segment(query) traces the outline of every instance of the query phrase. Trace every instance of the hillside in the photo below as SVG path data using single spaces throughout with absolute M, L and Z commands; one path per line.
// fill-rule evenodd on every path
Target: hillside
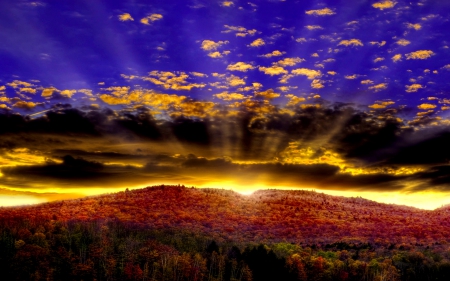
M 332 196 L 310 191 L 260 190 L 249 196 L 227 190 L 186 188 L 182 186 L 156 186 L 142 189 L 71 200 L 48 203 L 32 206 L 9 208 L 0 208 L 0 221 L 6 223 L 24 219 L 40 221 L 44 220 L 71 221 L 94 221 L 117 220 L 141 228 L 183 230 L 201 233 L 212 237 L 218 241 L 262 242 L 269 243 L 284 241 L 307 245 L 315 244 L 322 245 L 345 241 L 351 243 L 371 243 L 375 245 L 432 245 L 450 242 L 450 213 L 448 209 L 439 209 L 435 211 L 420 210 L 411 207 L 382 204 L 360 198 L 349 198 Z

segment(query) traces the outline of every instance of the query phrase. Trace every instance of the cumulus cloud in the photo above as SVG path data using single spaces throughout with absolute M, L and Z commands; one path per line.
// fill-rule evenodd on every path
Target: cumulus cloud
M 228 65 L 227 68 L 227 70 L 233 71 L 237 71 L 248 72 L 246 71 L 256 68 L 252 65 L 244 62 L 236 62 L 238 63 Z
M 273 100 L 271 99 L 277 98 L 281 95 L 280 94 L 275 92 L 273 89 L 268 89 L 268 90 L 260 92 L 255 92 L 255 97 L 261 97 L 268 100 Z
M 286 74 L 289 72 L 282 67 L 280 66 L 271 66 L 269 67 L 259 67 L 258 69 L 268 75 L 272 75 L 270 76 L 277 75 Z
M 393 8 L 396 4 L 396 2 L 392 1 L 382 1 L 384 2 L 379 2 L 372 4 L 372 7 L 382 10 L 384 9 Z
M 261 55 L 263 57 L 269 58 L 283 55 L 286 52 L 282 52 L 280 51 L 276 50 L 272 52 L 267 54 Z
M 218 94 L 215 94 L 214 96 L 220 99 L 227 101 L 237 100 L 241 100 L 245 98 L 245 96 L 241 94 L 237 93 L 230 93 L 226 91 Z
M 387 83 L 382 83 L 369 87 L 369 89 L 374 90 L 376 92 L 381 91 L 387 89 Z
M 263 39 L 259 38 L 255 40 L 248 46 L 253 47 L 257 47 L 265 45 L 265 43 Z
M 215 42 L 211 40 L 203 40 L 201 44 L 201 48 L 206 51 L 216 50 L 221 46 L 230 42 L 228 41 L 221 41 Z
M 411 29 L 420 30 L 422 26 L 420 26 L 422 25 L 418 23 L 414 24 L 411 23 L 407 23 L 407 27 Z
M 152 22 L 154 22 L 162 19 L 164 17 L 160 14 L 152 14 L 146 17 L 141 19 L 140 22 L 143 24 L 148 25 Z
M 410 44 L 411 42 L 405 39 L 398 39 L 400 40 L 396 41 L 396 44 L 403 46 L 406 46 Z
M 393 62 L 397 62 L 401 60 L 402 58 L 402 54 L 397 54 L 392 57 Z
M 120 21 L 132 21 L 134 20 L 132 16 L 128 13 L 125 13 L 118 16 L 118 17 Z
M 336 13 L 331 10 L 332 9 L 326 8 L 322 8 L 324 9 L 310 10 L 304 12 L 308 15 L 324 16 L 333 15 Z
M 430 58 L 433 54 L 434 56 L 434 52 L 430 50 L 421 50 L 417 51 L 406 54 L 407 59 L 425 59 Z
M 292 74 L 297 75 L 301 75 L 305 76 L 309 79 L 312 80 L 316 78 L 321 76 L 322 74 L 320 70 L 316 70 L 304 68 L 299 68 L 291 71 Z
M 409 93 L 413 92 L 417 92 L 420 89 L 425 88 L 420 84 L 414 84 L 410 85 L 405 85 L 406 89 L 405 91 Z
M 432 109 L 433 109 L 437 107 L 437 106 L 433 104 L 424 103 L 419 105 L 416 107 L 423 110 Z
M 350 46 L 363 46 L 363 43 L 358 39 L 351 39 L 349 40 L 343 40 L 338 43 L 338 47 L 339 45 Z

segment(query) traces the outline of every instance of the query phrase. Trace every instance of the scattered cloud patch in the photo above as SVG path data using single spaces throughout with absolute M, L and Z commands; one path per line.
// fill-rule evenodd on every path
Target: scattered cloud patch
M 326 8 L 322 8 L 324 9 L 310 10 L 304 12 L 308 15 L 325 16 L 333 15 L 336 13 L 331 10 L 332 9 Z

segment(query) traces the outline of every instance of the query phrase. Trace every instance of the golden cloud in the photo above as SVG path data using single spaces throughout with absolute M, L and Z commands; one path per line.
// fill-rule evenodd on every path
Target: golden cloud
M 14 107 L 25 109 L 32 109 L 38 105 L 39 105 L 38 103 L 22 101 L 20 101 L 16 102 L 13 106 Z
M 401 39 L 397 41 L 396 44 L 403 46 L 406 46 L 410 44 L 411 42 L 405 39 Z
M 262 57 L 270 58 L 276 56 L 280 56 L 284 54 L 286 52 L 281 52 L 277 50 L 276 50 L 271 53 L 267 53 L 269 54 L 262 55 Z
M 381 10 L 389 8 L 393 8 L 396 4 L 396 2 L 390 1 L 386 1 L 382 2 L 378 2 L 373 4 L 372 6 L 375 8 L 377 8 Z
M 2 96 L 4 97 L 0 97 L 0 102 L 5 102 L 10 103 L 11 102 L 10 98 L 6 97 Z
M 289 72 L 282 67 L 278 66 L 272 66 L 270 67 L 259 67 L 258 69 L 268 75 L 274 76 L 273 75 L 287 74 Z
M 129 13 L 125 13 L 118 16 L 118 17 L 120 21 L 134 21 L 134 20 L 130 14 Z
M 245 28 L 240 26 L 236 26 L 224 25 L 225 29 L 226 28 L 228 29 L 226 31 L 222 31 L 222 33 L 228 33 L 234 31 L 237 33 L 235 35 L 239 37 L 244 37 L 248 35 L 250 35 L 252 36 L 256 34 L 257 30 L 255 29 L 248 30 Z
M 390 105 L 395 104 L 395 102 L 391 101 L 385 101 L 387 102 L 376 103 L 372 105 L 367 106 L 370 108 L 377 109 L 381 109 L 385 108 Z
M 402 54 L 397 54 L 392 57 L 393 62 L 397 62 L 401 60 L 402 58 Z
M 160 14 L 151 14 L 151 15 L 141 19 L 140 21 L 142 24 L 149 25 L 151 21 L 152 22 L 156 21 L 159 20 L 160 20 L 164 17 Z
M 432 104 L 424 103 L 422 104 L 416 107 L 418 107 L 418 108 L 423 110 L 432 109 L 436 108 L 437 106 Z
M 221 58 L 222 56 L 223 55 L 219 52 L 218 51 L 214 52 L 208 53 L 208 56 L 212 58 Z
M 303 97 L 298 97 L 292 94 L 289 94 L 284 96 L 290 99 L 288 103 L 287 102 L 287 106 L 294 106 L 301 102 L 304 102 L 306 99 Z
M 363 46 L 363 43 L 358 39 L 351 39 L 349 40 L 343 40 L 339 42 L 338 47 L 339 45 L 350 46 Z
M 307 76 L 308 79 L 312 80 L 316 78 L 321 76 L 322 74 L 320 70 L 315 70 L 304 68 L 299 68 L 291 71 L 292 74 L 297 75 L 302 75 Z
M 74 90 L 63 90 L 60 92 L 61 96 L 63 96 L 69 98 L 70 98 L 78 91 Z
M 349 79 L 350 80 L 356 79 L 358 76 L 359 75 L 355 74 L 353 75 L 349 75 L 345 76 L 345 79 Z
M 313 57 L 319 57 L 319 54 L 318 53 L 314 53 L 310 56 Z
M 244 85 L 246 84 L 244 80 L 243 79 L 233 75 L 230 75 L 232 76 L 226 78 L 226 80 L 229 86 L 235 87 L 237 86 Z
M 331 75 L 335 75 L 338 73 L 334 71 L 328 71 L 327 74 Z
M 10 108 L 5 104 L 0 104 L 0 109 L 6 109 L 10 110 Z
M 49 97 L 53 95 L 53 92 L 58 91 L 56 88 L 51 87 L 49 88 L 44 88 L 41 95 L 43 97 Z
M 369 89 L 374 90 L 376 92 L 387 89 L 387 83 L 382 83 L 369 87 Z
M 286 58 L 275 63 L 273 64 L 275 65 L 287 67 L 285 66 L 293 66 L 306 60 L 298 57 L 293 57 L 295 58 Z
M 386 41 L 376 42 L 377 41 L 372 41 L 370 42 L 369 43 L 369 44 L 374 45 L 378 45 L 380 47 L 385 45 L 386 43 Z
M 411 29 L 420 30 L 422 26 L 420 25 L 422 24 L 417 23 L 415 24 L 409 23 L 408 22 L 407 27 Z
M 264 45 L 265 45 L 265 43 L 263 39 L 259 38 L 255 40 L 249 45 L 252 47 L 258 47 Z
M 373 84 L 373 81 L 368 79 L 367 80 L 363 80 L 362 79 L 361 84 Z
M 449 110 L 450 108 L 450 106 L 443 106 L 442 105 L 441 110 L 446 111 L 444 110 Z
M 6 84 L 6 85 L 14 88 L 23 87 L 30 87 L 34 86 L 33 84 L 26 82 L 18 80 L 13 80 L 15 81 Z
M 311 15 L 322 16 L 333 15 L 335 14 L 332 10 L 328 8 L 324 8 L 324 9 L 313 10 L 305 11 L 306 14 Z
M 375 63 L 381 61 L 383 61 L 385 59 L 381 57 L 377 57 L 374 61 Z
M 231 1 L 225 1 L 220 4 L 225 7 L 230 7 L 234 5 L 235 4 Z
M 319 89 L 324 88 L 324 86 L 319 79 L 314 79 L 311 84 L 311 87 L 315 89 Z
M 411 84 L 413 85 L 408 85 L 404 86 L 406 87 L 406 92 L 410 93 L 412 92 L 416 92 L 420 89 L 425 88 L 420 84 Z
M 226 101 L 237 100 L 241 100 L 245 98 L 245 96 L 241 94 L 237 93 L 229 93 L 227 91 L 217 94 L 213 95 L 218 98 Z
M 0 91 L 5 91 L 6 89 L 7 88 L 3 85 L 1 86 L 0 87 Z
M 307 28 L 309 30 L 314 30 L 323 29 L 321 26 L 317 25 L 308 25 L 304 27 Z
M 268 90 L 261 92 L 256 92 L 255 95 L 257 97 L 261 97 L 268 100 L 273 100 L 271 99 L 277 98 L 281 95 L 280 94 L 273 91 L 275 90 L 271 89 L 268 89 Z
M 211 40 L 203 40 L 201 44 L 201 48 L 206 51 L 216 50 L 221 46 L 230 42 L 228 41 L 221 41 L 215 42 Z
M 421 50 L 417 51 L 406 54 L 407 59 L 426 59 L 434 55 L 434 52 L 430 50 Z
M 238 71 L 247 72 L 249 70 L 254 69 L 254 66 L 250 64 L 248 64 L 244 62 L 236 62 L 238 63 L 228 65 L 226 69 L 232 71 Z
M 261 83 L 255 82 L 251 84 L 253 85 L 252 86 L 257 90 L 263 87 L 263 85 Z
M 32 94 L 35 94 L 37 90 L 32 88 L 24 87 L 26 88 L 20 88 L 20 92 L 24 92 Z
M 192 76 L 201 77 L 207 77 L 209 76 L 203 73 L 197 72 L 190 72 L 190 74 L 194 75 Z

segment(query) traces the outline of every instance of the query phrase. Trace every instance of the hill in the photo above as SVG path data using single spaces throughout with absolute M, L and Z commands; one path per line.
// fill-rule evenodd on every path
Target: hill
M 410 207 L 379 203 L 361 198 L 349 198 L 332 196 L 312 191 L 261 190 L 247 196 L 228 190 L 187 188 L 183 186 L 166 186 L 162 185 L 142 189 L 71 200 L 47 203 L 33 206 L 0 208 L 0 222 L 5 222 L 24 219 L 30 220 L 91 221 L 119 220 L 135 227 L 158 229 L 186 230 L 211 236 L 218 241 L 264 242 L 269 243 L 284 241 L 306 245 L 315 244 L 322 245 L 345 241 L 352 243 L 371 243 L 375 245 L 432 245 L 450 242 L 450 212 L 447 208 L 433 211 L 423 210 Z

